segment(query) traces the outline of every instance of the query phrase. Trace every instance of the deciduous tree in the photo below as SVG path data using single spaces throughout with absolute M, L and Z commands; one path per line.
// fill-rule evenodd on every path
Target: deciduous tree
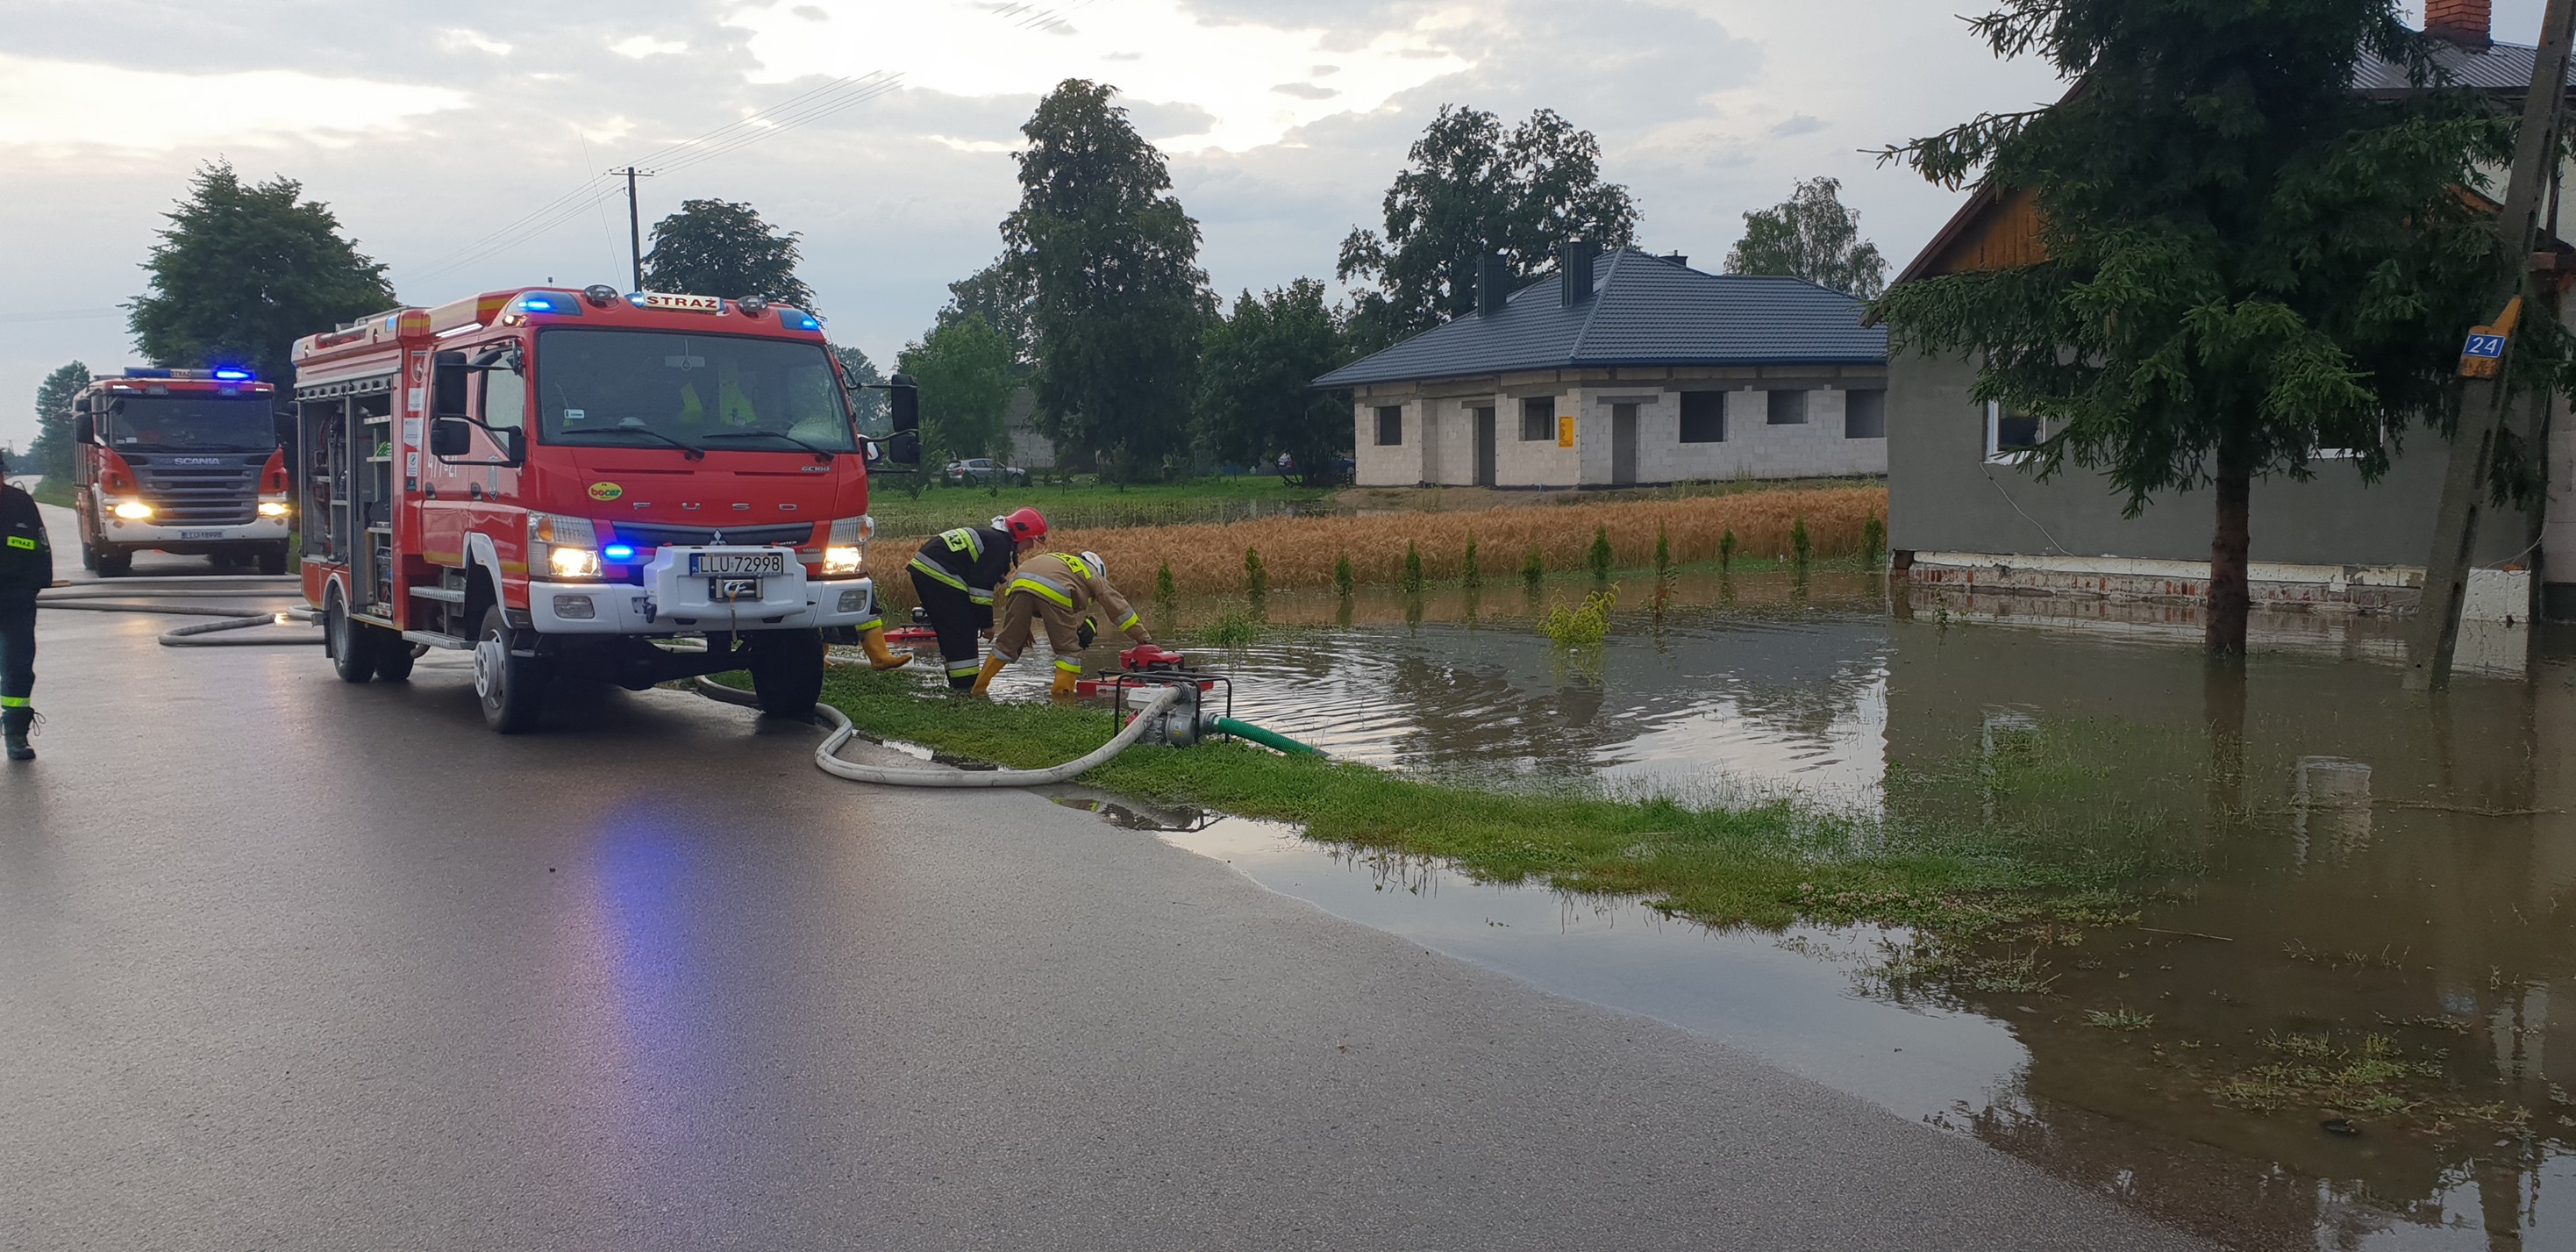
M 1010 343 L 1016 360 L 1026 369 L 1034 369 L 1040 361 L 1033 325 L 1035 292 L 1026 269 L 1004 256 L 968 278 L 949 284 L 950 301 L 938 314 L 943 321 L 978 314 Z
M 1725 268 L 1728 273 L 1795 277 L 1862 299 L 1876 298 L 1884 289 L 1886 262 L 1873 244 L 1859 238 L 1856 215 L 1838 201 L 1839 181 L 1829 177 L 1798 182 L 1790 199 L 1770 209 L 1744 213 L 1745 235 L 1726 256 Z
M 2497 236 L 2460 190 L 2482 185 L 2475 163 L 2501 164 L 2512 126 L 2476 95 L 2439 89 L 2368 98 L 2349 89 L 2365 56 L 2406 66 L 2419 83 L 2433 74 L 2424 41 L 2400 22 L 2393 0 L 2284 0 L 2227 6 L 2192 0 L 2011 0 L 1973 25 L 1998 56 L 2043 55 L 2078 88 L 2051 108 L 1980 118 L 1884 153 L 1948 187 L 1979 179 L 1990 192 L 2033 194 L 2046 259 L 2016 268 L 1955 274 L 1897 286 L 1874 306 L 1895 333 L 1891 350 L 1966 355 L 1979 363 L 1973 398 L 2040 417 L 2045 435 L 2032 464 L 2043 475 L 2075 466 L 2103 473 L 2134 515 L 2169 490 L 2208 489 L 2215 509 L 2206 640 L 2213 653 L 2240 654 L 2246 641 L 2251 481 L 2268 476 L 2306 477 L 2321 449 L 2352 449 L 2365 479 L 2383 474 L 2412 422 L 2453 420 L 2455 358 L 2464 329 L 2495 314 L 2480 298 L 2501 271 Z M 2542 351 L 2517 351 L 2540 370 Z
M 763 221 L 750 205 L 711 199 L 685 200 L 678 211 L 651 226 L 652 249 L 644 257 L 646 285 L 653 290 L 701 294 L 726 298 L 757 297 L 813 311 L 815 294 L 795 274 L 800 258 L 797 232 L 778 232 Z
M 924 465 L 933 465 L 942 457 L 975 457 L 993 454 L 1006 445 L 1005 417 L 1010 398 L 1017 386 L 1012 352 L 1006 338 L 974 312 L 940 320 L 920 341 L 907 347 L 898 358 L 897 369 L 913 377 L 920 389 Z
M 1355 431 L 1349 394 L 1311 390 L 1310 381 L 1349 360 L 1342 330 L 1319 281 L 1302 278 L 1255 298 L 1248 290 L 1239 296 L 1231 315 L 1210 321 L 1201 350 L 1202 414 L 1211 444 L 1220 457 L 1259 465 L 1285 451 L 1308 485 L 1321 485 L 1330 478 L 1336 460 L 1349 452 Z
M 249 366 L 263 378 L 282 383 L 289 378 L 293 340 L 395 305 L 382 266 L 357 251 L 326 204 L 302 199 L 301 183 L 280 176 L 259 184 L 243 184 L 229 164 L 217 161 L 200 167 L 144 265 L 153 288 L 127 306 L 137 348 L 157 365 L 194 369 L 220 364 Z
M 1336 277 L 1370 284 L 1356 299 L 1353 321 L 1363 349 L 1371 350 L 1474 309 L 1481 257 L 1501 252 L 1516 279 L 1543 269 L 1556 245 L 1578 239 L 1616 248 L 1633 242 L 1638 212 L 1625 187 L 1601 181 L 1597 138 L 1543 108 L 1507 132 L 1495 114 L 1444 104 L 1408 153 L 1408 162 L 1383 198 L 1383 232 L 1355 227 L 1342 244 Z
M 1046 97 L 1022 129 L 1029 146 L 1018 155 L 1021 206 L 1003 222 L 1007 261 L 1029 282 L 1031 330 L 1045 357 L 1036 388 L 1038 422 L 1058 440 L 1105 455 L 1122 476 L 1168 465 L 1185 450 L 1199 335 L 1213 304 L 1195 260 L 1200 230 L 1174 196 L 1163 155 L 1135 131 L 1109 85 L 1068 78 Z
M 38 433 L 28 451 L 26 464 L 11 467 L 21 472 L 30 472 L 58 482 L 68 481 L 74 472 L 73 414 L 71 404 L 75 395 L 93 379 L 85 364 L 74 360 L 49 373 L 40 383 L 34 396 Z

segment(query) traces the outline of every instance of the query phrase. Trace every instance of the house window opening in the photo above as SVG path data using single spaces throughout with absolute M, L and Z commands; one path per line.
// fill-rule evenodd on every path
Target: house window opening
M 1804 424 L 1808 419 L 1807 392 L 1803 390 L 1774 390 L 1767 393 L 1768 406 L 1767 425 L 1783 425 Z
M 1528 397 L 1521 401 L 1519 439 L 1524 442 L 1548 441 L 1556 438 L 1555 405 L 1554 397 Z
M 1725 441 L 1724 393 L 1713 391 L 1688 391 L 1680 393 L 1679 443 L 1712 443 Z
M 1985 407 L 1985 459 L 1992 464 L 2017 463 L 2027 458 L 2044 439 L 2043 425 L 2039 416 L 2006 409 L 1998 402 L 1989 402 Z
M 1845 393 L 1846 407 L 1844 436 L 1848 439 L 1882 439 L 1886 433 L 1886 392 L 1882 390 L 1853 390 Z
M 1403 406 L 1378 406 L 1376 410 L 1376 446 L 1394 446 L 1403 444 Z

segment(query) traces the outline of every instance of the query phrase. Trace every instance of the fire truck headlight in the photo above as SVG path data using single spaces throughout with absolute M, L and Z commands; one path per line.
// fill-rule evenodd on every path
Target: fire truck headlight
M 557 546 L 552 549 L 549 556 L 549 567 L 554 574 L 560 577 L 576 578 L 596 576 L 601 569 L 597 554 L 589 550 Z
M 822 564 L 826 574 L 850 574 L 858 571 L 862 563 L 862 550 L 856 547 L 828 547 Z
M 261 517 L 278 518 L 286 516 L 288 512 L 288 505 L 283 502 L 273 501 L 262 501 L 257 506 L 257 512 Z
M 141 520 L 150 518 L 154 512 L 150 505 L 137 501 L 125 501 L 115 505 L 112 510 L 115 517 L 128 520 Z

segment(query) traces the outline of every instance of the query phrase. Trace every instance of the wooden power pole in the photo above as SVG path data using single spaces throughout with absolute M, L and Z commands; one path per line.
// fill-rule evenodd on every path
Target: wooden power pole
M 2456 648 L 2472 555 L 2488 498 L 2495 441 L 2510 399 L 2501 362 L 2466 381 L 2422 586 L 2417 629 L 2410 650 L 2409 687 L 2438 688 L 2446 685 Z M 2506 308 L 2524 294 L 2539 233 L 2545 193 L 2555 174 L 2558 130 L 2564 108 L 2572 36 L 2576 36 L 2576 0 L 2548 0 L 2504 204 L 2497 225 L 2511 270 L 2489 307 Z M 2511 321 L 2505 321 L 2500 352 L 2509 358 Z
M 637 200 L 637 178 L 654 175 L 655 171 L 641 171 L 631 164 L 622 170 L 612 170 L 611 174 L 622 174 L 626 181 L 626 189 L 630 213 L 630 251 L 632 271 L 632 284 L 630 291 L 643 291 L 643 279 L 641 267 L 640 216 Z

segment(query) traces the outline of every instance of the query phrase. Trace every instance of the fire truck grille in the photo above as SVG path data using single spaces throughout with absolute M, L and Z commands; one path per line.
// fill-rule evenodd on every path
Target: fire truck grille
M 255 519 L 260 474 L 267 456 L 129 457 L 128 462 L 135 473 L 143 498 L 153 506 L 155 524 L 217 526 L 247 524 Z
M 616 537 L 643 547 L 732 545 L 753 546 L 796 546 L 806 543 L 815 531 L 812 523 L 718 528 L 636 524 L 622 521 L 611 524 Z

